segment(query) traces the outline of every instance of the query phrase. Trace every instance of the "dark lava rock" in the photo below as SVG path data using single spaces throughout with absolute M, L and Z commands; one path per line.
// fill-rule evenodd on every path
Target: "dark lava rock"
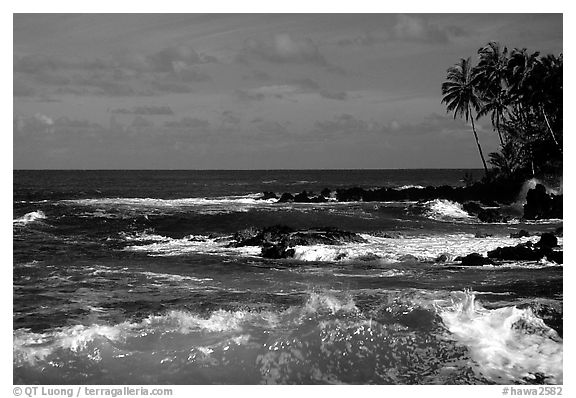
M 274 199 L 278 199 L 278 196 L 273 192 L 264 191 L 263 194 L 263 196 L 257 199 L 263 200 Z
M 311 202 L 311 201 L 308 195 L 310 195 L 305 190 L 300 193 L 294 196 L 294 202 L 304 203 L 308 203 Z
M 419 259 L 415 256 L 410 254 L 406 254 L 399 257 L 398 260 L 402 262 L 413 263 L 418 263 L 419 261 Z
M 450 256 L 448 255 L 450 254 L 442 253 L 435 259 L 435 262 L 445 262 L 449 261 Z
M 537 184 L 535 188 L 528 191 L 526 198 L 526 203 L 524 206 L 524 218 L 532 220 L 540 219 L 561 218 L 563 217 L 563 210 L 562 205 L 563 199 L 562 195 L 546 194 L 546 188 L 541 184 Z
M 558 246 L 557 239 L 552 233 L 544 233 L 541 237 L 540 241 L 533 245 L 531 242 L 528 242 L 514 246 L 503 247 L 499 247 L 496 249 L 488 252 L 488 257 L 494 259 L 512 261 L 538 261 L 546 257 L 550 261 L 555 262 L 559 264 L 563 264 L 563 252 L 554 250 L 552 249 Z
M 540 239 L 535 245 L 535 247 L 540 248 L 553 248 L 558 246 L 558 241 L 554 234 L 550 233 L 543 233 L 540 238 Z
M 288 258 L 292 258 L 296 250 L 288 248 L 287 242 L 282 241 L 282 242 L 274 244 L 276 243 L 265 242 L 262 248 L 261 252 L 261 256 L 265 258 L 275 259 Z
M 506 216 L 501 214 L 501 212 L 497 209 L 482 209 L 477 215 L 478 219 L 482 222 L 489 223 L 495 223 L 506 222 L 510 219 Z
M 454 260 L 457 261 L 461 261 L 461 265 L 468 266 L 477 266 L 481 265 L 494 264 L 493 261 L 488 258 L 484 257 L 478 253 L 472 253 L 468 255 L 463 257 L 458 257 Z
M 478 215 L 483 209 L 481 205 L 479 203 L 475 202 L 465 202 L 462 206 L 463 210 L 470 214 L 471 215 Z
M 324 188 L 320 193 L 320 195 L 324 197 L 325 198 L 329 198 L 331 195 L 331 190 L 327 188 Z
M 516 238 L 529 237 L 530 235 L 531 234 L 527 231 L 523 229 L 521 229 L 521 230 L 515 233 L 511 233 L 510 236 L 510 238 Z
M 345 243 L 364 243 L 367 241 L 356 233 L 340 230 L 336 228 L 328 227 L 305 230 L 295 230 L 287 226 L 281 225 L 275 225 L 264 229 L 248 228 L 238 232 L 233 235 L 234 242 L 229 245 L 234 247 L 249 246 L 262 246 L 261 256 L 267 258 L 288 258 L 293 257 L 294 253 L 293 247 L 298 245 L 303 246 L 320 244 L 329 245 L 337 245 Z
M 544 256 L 539 251 L 535 250 L 528 244 L 520 244 L 515 246 L 499 247 L 493 250 L 488 252 L 488 258 L 496 259 L 500 260 L 519 261 L 536 261 L 540 260 Z
M 294 201 L 294 196 L 290 193 L 283 193 L 278 201 L 279 203 L 292 202 Z

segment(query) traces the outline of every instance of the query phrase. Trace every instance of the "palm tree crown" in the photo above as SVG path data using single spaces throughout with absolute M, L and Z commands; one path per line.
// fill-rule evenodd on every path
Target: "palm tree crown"
M 463 117 L 466 122 L 471 121 L 474 135 L 486 174 L 489 173 L 486 164 L 474 125 L 474 118 L 472 114 L 472 110 L 478 112 L 481 108 L 482 103 L 476 89 L 472 78 L 470 57 L 466 59 L 462 58 L 460 62 L 451 67 L 447 71 L 447 81 L 442 84 L 442 92 L 443 96 L 442 103 L 446 104 L 448 112 L 454 112 L 454 118 L 459 117 Z

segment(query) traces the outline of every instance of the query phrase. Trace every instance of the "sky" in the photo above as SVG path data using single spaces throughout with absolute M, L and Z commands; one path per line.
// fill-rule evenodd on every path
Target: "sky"
M 14 14 L 13 25 L 13 168 L 18 169 L 237 169 L 482 168 L 470 125 L 449 115 L 441 101 L 441 83 L 445 80 L 446 69 L 463 57 L 477 58 L 477 50 L 492 40 L 507 46 L 555 54 L 563 52 L 562 14 L 373 14 Z M 485 154 L 498 149 L 498 139 L 487 117 L 475 122 Z

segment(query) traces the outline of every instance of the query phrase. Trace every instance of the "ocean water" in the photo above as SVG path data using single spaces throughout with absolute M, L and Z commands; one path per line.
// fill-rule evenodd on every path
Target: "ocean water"
M 563 224 L 561 219 L 527 223 L 517 218 L 506 224 L 482 224 L 455 203 L 443 200 L 415 203 L 395 202 L 294 204 L 257 200 L 262 191 L 294 192 L 351 187 L 463 185 L 464 170 L 331 170 L 325 171 L 14 171 L 13 272 L 13 382 L 20 384 L 561 384 L 563 380 L 562 267 L 548 261 L 509 263 L 498 266 L 461 267 L 453 258 L 475 252 L 483 254 L 497 247 L 538 240 L 538 233 L 554 231 Z M 367 242 L 332 246 L 296 246 L 294 259 L 273 260 L 260 257 L 260 247 L 230 247 L 233 232 L 249 227 L 264 227 L 279 224 L 302 228 L 330 226 L 359 233 Z M 533 236 L 522 238 L 509 237 L 520 229 L 529 230 Z M 442 253 L 449 259 L 444 264 L 434 261 Z

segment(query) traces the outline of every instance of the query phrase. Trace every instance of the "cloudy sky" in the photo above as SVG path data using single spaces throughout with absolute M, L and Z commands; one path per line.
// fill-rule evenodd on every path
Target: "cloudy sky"
M 357 168 L 477 168 L 481 165 L 470 128 L 462 120 L 453 120 L 442 105 L 440 88 L 446 69 L 462 57 L 475 56 L 477 49 L 493 39 L 509 46 L 557 54 L 562 52 L 562 16 L 558 14 L 235 14 L 85 14 L 15 14 L 14 19 L 14 141 L 14 168 L 98 169 L 103 168 L 192 169 Z M 487 118 L 476 123 L 485 152 L 497 150 L 497 138 Z

